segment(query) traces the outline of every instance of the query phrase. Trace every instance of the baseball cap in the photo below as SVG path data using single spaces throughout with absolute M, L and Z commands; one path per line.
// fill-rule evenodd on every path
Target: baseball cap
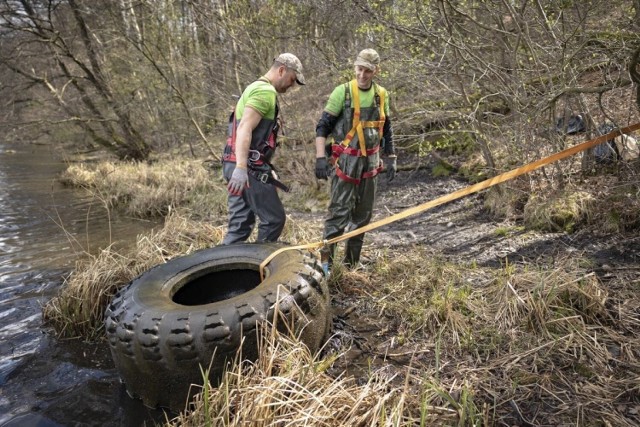
M 354 65 L 358 66 L 362 66 L 371 70 L 375 70 L 380 62 L 380 58 L 377 52 L 373 49 L 363 49 L 358 55 L 354 63 Z
M 290 53 L 281 53 L 274 61 L 286 66 L 286 67 L 295 71 L 296 75 L 296 80 L 299 85 L 305 85 L 305 79 L 302 72 L 303 68 L 301 63 L 299 59 L 294 55 Z

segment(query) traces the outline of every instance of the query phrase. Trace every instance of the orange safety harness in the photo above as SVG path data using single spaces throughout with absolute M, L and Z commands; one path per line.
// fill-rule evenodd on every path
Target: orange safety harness
M 382 139 L 385 120 L 385 95 L 383 91 L 379 91 L 374 82 L 375 98 L 379 97 L 379 120 L 375 121 L 360 121 L 360 96 L 357 82 L 354 78 L 349 84 L 353 95 L 354 108 L 352 128 L 347 134 L 341 144 L 334 144 L 332 147 L 332 154 L 336 167 L 335 171 L 337 176 L 346 181 L 358 185 L 361 179 L 349 176 L 340 169 L 337 163 L 339 156 L 344 153 L 348 155 L 366 157 L 377 153 L 380 149 L 380 143 Z M 367 150 L 364 134 L 364 128 L 378 128 L 379 134 L 379 140 L 375 147 Z M 375 176 L 383 169 L 381 164 L 377 168 L 366 172 L 362 175 L 362 179 L 370 178 Z M 353 148 L 349 146 L 356 133 L 358 136 L 359 149 Z M 349 100 L 349 88 L 345 87 L 345 99 Z

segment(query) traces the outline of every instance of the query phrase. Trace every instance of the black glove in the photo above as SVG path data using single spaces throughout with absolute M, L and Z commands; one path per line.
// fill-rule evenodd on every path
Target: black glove
M 387 180 L 388 182 L 392 181 L 395 177 L 397 172 L 397 161 L 396 163 L 397 158 L 396 155 L 390 155 L 386 160 L 386 170 Z
M 331 169 L 327 161 L 326 157 L 322 157 L 320 158 L 316 158 L 315 175 L 317 179 L 322 179 L 327 180 L 331 173 Z

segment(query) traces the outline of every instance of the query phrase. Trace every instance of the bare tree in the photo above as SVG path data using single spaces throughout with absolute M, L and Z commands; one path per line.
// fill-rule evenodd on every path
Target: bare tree
M 633 82 L 635 83 L 636 87 L 636 105 L 640 111 L 640 45 L 635 51 L 632 56 L 629 65 L 629 73 Z
M 114 152 L 121 158 L 145 159 L 149 152 L 149 146 L 140 135 L 132 121 L 123 101 L 114 95 L 110 82 L 105 74 L 99 36 L 93 32 L 86 18 L 86 9 L 82 3 L 75 0 L 64 2 L 19 0 L 21 1 L 5 1 L 1 11 L 3 38 L 11 40 L 10 49 L 3 49 L 0 63 L 21 77 L 23 82 L 28 85 L 36 84 L 46 89 L 60 108 L 67 115 L 65 119 L 79 126 L 92 137 L 93 141 Z M 47 61 L 24 61 L 24 57 L 33 59 L 43 55 Z
M 409 112 L 401 121 L 409 131 L 427 132 L 425 139 L 435 147 L 448 140 L 459 143 L 470 137 L 480 149 L 490 172 L 495 173 L 515 162 L 521 164 L 565 147 L 565 135 L 553 131 L 558 118 L 579 113 L 589 114 L 592 123 L 606 120 L 622 123 L 629 120 L 628 109 L 620 108 L 621 96 L 631 83 L 626 72 L 633 47 L 639 40 L 632 14 L 627 14 L 638 2 L 620 1 L 557 2 L 544 0 L 505 0 L 473 1 L 441 0 L 423 3 L 398 0 L 381 4 L 355 0 L 355 4 L 374 21 L 385 24 L 387 30 L 381 28 L 376 37 L 381 46 L 389 42 L 385 33 L 389 28 L 402 36 L 391 42 L 395 60 L 400 64 L 392 73 L 401 82 L 395 89 L 417 114 Z M 555 176 L 561 185 L 565 171 L 557 168 Z

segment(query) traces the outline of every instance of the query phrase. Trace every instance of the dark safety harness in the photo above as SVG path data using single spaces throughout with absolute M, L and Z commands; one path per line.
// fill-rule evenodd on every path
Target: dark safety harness
M 248 173 L 259 181 L 266 184 L 271 184 L 281 189 L 286 192 L 289 192 L 289 187 L 274 177 L 271 171 L 277 171 L 270 162 L 278 145 L 277 138 L 280 127 L 279 116 L 279 107 L 276 99 L 275 114 L 273 120 L 262 118 L 252 133 L 247 162 Z M 236 119 L 235 107 L 229 117 L 229 121 L 227 135 L 227 140 L 222 157 L 222 161 L 236 163 L 235 147 L 236 141 L 236 133 L 239 121 Z M 263 77 L 258 80 L 269 83 L 268 79 Z

